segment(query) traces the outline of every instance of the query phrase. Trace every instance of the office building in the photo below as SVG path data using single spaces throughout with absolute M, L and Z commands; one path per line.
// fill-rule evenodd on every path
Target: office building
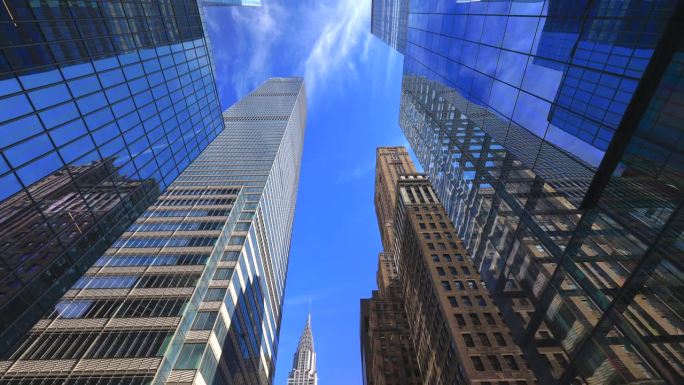
M 417 174 L 405 149 L 398 151 L 394 148 L 379 148 L 377 172 L 386 176 L 385 151 L 404 153 L 405 171 L 392 177 L 376 177 L 376 205 L 383 207 L 394 206 L 394 244 L 388 256 L 396 270 L 395 281 L 400 290 L 407 323 L 420 373 L 417 384 L 485 383 L 534 384 L 536 380 L 526 364 L 519 347 L 513 342 L 510 331 L 504 322 L 499 310 L 491 298 L 473 262 L 470 258 L 427 178 L 421 174 Z M 374 353 L 386 360 L 388 352 L 381 347 Z M 394 198 L 396 203 L 386 202 Z
M 402 290 L 398 277 L 397 267 L 392 253 L 395 241 L 394 231 L 395 225 L 396 185 L 401 175 L 412 174 L 417 172 L 405 147 L 382 147 L 377 149 L 374 199 L 378 224 L 384 252 L 379 253 L 376 280 L 378 289 L 373 292 L 371 298 L 361 300 L 361 321 L 360 330 L 363 377 L 364 385 L 407 385 L 420 384 L 421 379 L 411 333 L 405 311 Z
M 682 283 L 681 248 L 676 244 L 682 233 L 682 149 L 678 144 L 682 136 L 681 80 L 684 75 L 682 19 L 684 5 L 681 1 L 569 2 L 543 1 L 421 2 L 409 0 L 400 124 L 444 207 L 532 369 L 542 384 L 612 384 L 650 382 L 678 384 L 684 381 L 682 358 L 682 312 L 676 292 Z
M 225 128 L 156 200 L 65 294 L 47 314 L 0 361 L 0 382 L 11 384 L 37 383 L 178 384 L 228 383 L 267 384 L 272 381 L 279 328 L 306 115 L 306 104 L 303 80 L 275 78 L 268 81 L 223 113 Z
M 3 219 L 3 243 L 8 251 L 0 260 L 0 353 L 4 352 L 42 316 L 46 314 L 72 284 L 223 129 L 210 51 L 203 26 L 203 12 L 196 0 L 152 1 L 5 1 L 0 8 L 0 133 L 0 206 L 17 220 Z M 18 221 L 29 220 L 35 231 L 23 231 Z
M 318 385 L 318 379 L 316 367 L 316 356 L 311 325 L 311 317 L 309 315 L 304 329 L 301 336 L 294 356 L 292 369 L 288 374 L 288 378 L 287 385 Z

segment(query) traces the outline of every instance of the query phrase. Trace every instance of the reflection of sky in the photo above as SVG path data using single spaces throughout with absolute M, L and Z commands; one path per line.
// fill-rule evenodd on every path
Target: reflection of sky
M 103 158 L 114 158 L 120 175 L 137 179 L 155 178 L 163 187 L 172 180 L 188 161 L 188 151 L 198 152 L 197 143 L 206 144 L 207 133 L 211 139 L 223 126 L 213 81 L 207 82 L 211 76 L 208 72 L 206 52 L 201 39 L 170 45 L 138 50 L 50 70 L 0 80 L 0 148 L 26 187 L 67 165 L 84 165 Z M 0 200 L 18 192 L 21 186 L 13 174 L 0 177 Z M 0 163 L 0 172 L 9 168 L 3 159 Z M 172 157 L 175 161 L 167 162 Z
M 475 104 L 489 109 L 521 126 L 541 138 L 571 152 L 594 166 L 598 165 L 631 96 L 635 81 L 623 78 L 627 75 L 638 78 L 645 62 L 635 56 L 648 56 L 650 51 L 616 46 L 610 41 L 591 41 L 589 37 L 579 35 L 580 19 L 571 19 L 569 23 L 565 17 L 582 15 L 585 1 L 574 3 L 532 1 L 460 2 L 454 3 L 441 1 L 441 10 L 445 15 L 423 15 L 433 4 L 411 2 L 411 8 L 407 71 L 445 82 Z M 599 21 L 587 21 L 588 29 L 583 34 L 591 35 L 592 29 L 606 27 Z M 549 12 L 564 18 L 546 18 Z M 432 31 L 440 35 L 429 34 L 422 31 Z M 416 62 L 428 66 L 428 71 Z M 573 71 L 570 77 L 567 72 L 570 67 Z M 603 70 L 616 75 L 604 74 Z

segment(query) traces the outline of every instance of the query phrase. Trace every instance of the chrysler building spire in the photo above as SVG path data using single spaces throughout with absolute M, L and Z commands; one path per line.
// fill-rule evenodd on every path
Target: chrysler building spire
M 306 324 L 303 331 L 298 344 L 297 350 L 294 355 L 293 368 L 289 373 L 287 385 L 318 385 L 318 380 L 316 366 L 316 354 L 314 350 L 314 344 L 311 326 L 311 316 L 309 312 Z

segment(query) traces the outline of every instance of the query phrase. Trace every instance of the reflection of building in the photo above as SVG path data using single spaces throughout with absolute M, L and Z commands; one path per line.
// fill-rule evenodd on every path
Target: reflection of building
M 483 131 L 507 129 L 509 125 L 521 127 L 537 138 L 537 148 L 526 151 L 534 158 L 542 142 L 560 147 L 594 166 L 599 164 L 615 132 L 630 113 L 627 109 L 640 82 L 652 82 L 648 76 L 644 77 L 646 67 L 652 58 L 659 60 L 661 55 L 654 54 L 662 42 L 669 21 L 677 22 L 673 16 L 680 1 L 666 1 L 643 4 L 639 1 L 558 1 L 554 0 L 465 2 L 442 1 L 426 2 L 403 0 L 375 0 L 371 32 L 397 49 L 396 36 L 403 36 L 401 53 L 405 53 L 404 73 L 438 81 L 454 89 L 473 105 L 488 108 L 501 122 L 484 123 Z
M 92 264 L 159 193 L 153 180 L 141 181 L 126 180 L 113 173 L 113 158 L 82 166 L 67 166 L 43 178 L 0 203 L 0 242 L 3 246 L 0 275 L 0 324 L 7 342 L 13 340 L 31 327 L 36 320 L 36 316 L 50 310 L 51 306 L 82 273 Z
M 620 339 L 613 339 L 614 348 L 585 352 L 582 358 L 596 357 L 599 366 L 582 366 L 566 368 L 578 352 L 590 346 L 589 336 L 600 331 L 597 325 L 616 294 L 628 289 L 622 286 L 632 277 L 648 278 L 645 271 L 636 270 L 639 261 L 644 259 L 649 239 L 657 239 L 656 233 L 665 234 L 668 216 L 676 228 L 675 212 L 683 197 L 664 184 L 626 176 L 614 179 L 603 193 L 598 210 L 582 211 L 563 192 L 548 184 L 456 110 L 443 93 L 454 92 L 439 84 L 413 78 L 404 82 L 401 124 L 426 169 L 465 243 L 519 342 L 524 346 L 532 367 L 544 376 L 564 378 L 581 369 L 588 380 L 600 374 L 613 381 L 634 381 L 659 375 L 649 365 L 660 367 L 666 375 L 676 376 L 680 353 L 664 353 L 665 346 L 652 341 L 671 362 L 661 358 L 646 363 L 643 357 L 658 357 L 630 353 L 637 347 L 650 348 Z M 656 296 L 643 297 L 635 310 L 635 321 L 649 314 L 654 315 L 640 321 L 672 334 L 672 340 L 678 347 L 679 317 Z M 635 327 L 623 322 L 621 329 L 606 328 L 608 335 L 627 332 L 629 336 L 636 337 Z M 659 274 L 663 290 L 681 286 L 663 273 Z M 453 110 L 460 119 L 442 119 L 434 111 Z M 677 264 L 666 266 L 675 270 Z
M 0 383 L 28 382 L 96 384 L 193 383 L 268 384 L 273 378 L 289 249 L 306 115 L 306 104 L 303 79 L 278 79 L 268 81 L 226 111 L 223 116 L 226 127 L 169 187 L 66 293 L 47 316 L 42 318 L 0 362 Z
M 684 60 L 681 23 L 684 1 L 648 3 L 634 2 L 491 2 L 474 5 L 450 4 L 449 16 L 434 13 L 433 4 L 410 1 L 400 124 L 481 274 L 540 383 L 621 384 L 651 382 L 677 384 L 684 382 L 684 317 L 678 292 L 684 282 L 681 247 L 684 158 L 680 144 L 684 117 L 680 114 Z M 593 117 L 576 102 L 600 111 L 608 102 L 615 128 L 600 144 L 577 135 L 563 136 L 546 122 L 552 103 L 570 105 L 590 121 Z M 578 20 L 560 20 L 579 13 L 582 27 L 570 60 L 561 59 L 570 52 L 562 43 L 554 47 L 553 33 L 570 35 Z M 521 133 L 517 126 L 539 137 L 538 151 L 522 151 L 509 137 Z M 572 175 L 573 158 L 558 158 L 559 151 L 544 151 L 552 144 L 592 165 L 575 162 L 590 174 Z M 587 148 L 576 145 L 575 137 L 607 151 L 594 162 L 585 157 Z M 572 89 L 574 99 L 554 100 L 559 92 Z M 535 8 L 545 9 L 550 18 L 528 17 Z M 570 132 L 583 126 L 570 119 L 561 131 Z M 589 8 L 578 13 L 569 8 L 581 5 Z M 544 153 L 546 168 L 538 167 Z M 488 60 L 494 50 L 499 59 Z M 639 13 L 626 12 L 638 5 Z M 439 28 L 453 28 L 447 34 Z M 568 72 L 557 78 L 560 69 Z
M 0 47 L 0 201 L 20 202 L 23 214 L 13 213 L 9 203 L 0 203 L 12 215 L 25 215 L 38 230 L 24 236 L 20 230 L 2 229 L 4 235 L 26 239 L 22 244 L 13 238 L 4 248 L 13 251 L 2 254 L 3 266 L 11 266 L 12 272 L 2 269 L 1 277 L 12 274 L 23 277 L 0 289 L 13 298 L 1 300 L 0 355 L 43 314 L 88 266 L 143 209 L 125 201 L 132 199 L 152 200 L 171 183 L 223 128 L 208 44 L 202 25 L 202 11 L 197 0 L 162 0 L 151 2 L 94 1 L 9 1 L 0 6 L 3 38 Z M 30 249 L 37 253 L 40 247 L 59 251 L 60 255 L 17 255 Z M 58 182 L 66 195 L 58 202 L 44 190 L 55 187 Z M 76 234 L 89 226 L 95 234 L 71 235 L 77 225 Z M 36 277 L 51 276 L 51 280 L 28 278 L 41 271 Z M 21 289 L 29 280 L 37 286 Z
M 287 385 L 318 385 L 318 380 L 316 368 L 316 355 L 314 347 L 313 337 L 311 327 L 311 320 L 309 315 L 308 319 L 299 341 L 297 349 L 294 356 L 292 369 L 288 375 Z
M 404 1 L 384 0 L 374 0 L 372 3 L 372 9 L 371 32 L 380 38 L 392 47 L 402 53 L 404 53 L 406 48 L 406 28 L 408 12 L 408 3 Z

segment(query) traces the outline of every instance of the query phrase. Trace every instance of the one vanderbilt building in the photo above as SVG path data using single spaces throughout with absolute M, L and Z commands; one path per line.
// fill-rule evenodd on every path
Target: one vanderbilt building
M 304 81 L 300 78 L 274 78 L 267 81 L 223 113 L 225 128 L 161 195 L 63 296 L 50 312 L 46 315 L 0 359 L 0 384 L 96 384 L 101 385 L 184 384 L 271 384 L 273 379 L 298 182 L 306 118 L 306 99 Z

